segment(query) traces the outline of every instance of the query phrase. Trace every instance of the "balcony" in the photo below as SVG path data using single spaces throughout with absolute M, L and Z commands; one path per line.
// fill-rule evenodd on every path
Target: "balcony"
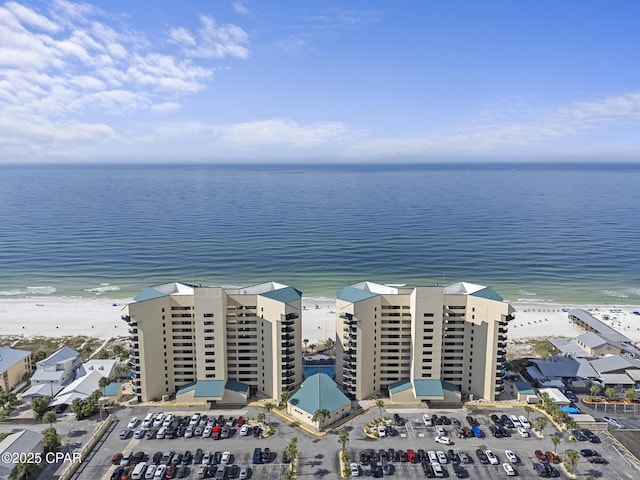
M 282 376 L 285 378 L 287 378 L 295 376 L 295 372 L 289 370 L 287 371 L 282 373 Z
M 291 327 L 283 327 L 281 331 L 283 332 L 281 333 L 290 333 L 295 331 L 295 328 Z
M 281 340 L 286 341 L 293 340 L 295 338 L 294 335 L 290 334 L 286 334 L 281 336 Z
M 134 387 L 133 390 L 134 393 L 137 394 L 141 394 L 141 388 L 139 387 Z
M 281 359 L 281 361 L 284 363 L 288 363 L 295 362 L 295 357 L 291 356 L 286 356 Z
M 503 356 L 507 354 L 506 350 L 502 349 L 498 349 L 497 352 L 498 356 Z
M 135 350 L 139 349 L 139 344 L 134 342 L 129 342 L 129 345 L 130 349 Z
M 121 318 L 123 321 L 130 322 L 130 316 L 126 315 L 122 315 Z
M 287 369 L 287 370 L 291 369 L 295 369 L 295 363 L 283 363 L 281 368 L 282 370 Z
M 286 356 L 293 355 L 295 354 L 295 350 L 292 348 L 287 348 L 283 350 L 282 349 L 281 354 L 282 356 Z
M 283 384 L 288 385 L 295 383 L 295 379 L 293 378 L 284 378 L 282 382 Z
M 498 332 L 502 334 L 507 334 L 508 332 L 508 328 L 504 327 L 500 327 L 499 329 L 498 327 Z
M 508 339 L 506 335 L 498 335 L 498 341 L 503 342 L 507 341 Z
M 138 329 L 136 327 L 132 327 L 128 329 L 129 334 L 136 334 L 138 333 Z

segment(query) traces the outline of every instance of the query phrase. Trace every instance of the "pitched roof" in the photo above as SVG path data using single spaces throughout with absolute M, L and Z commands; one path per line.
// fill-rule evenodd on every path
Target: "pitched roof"
M 0 453 L 14 453 L 22 454 L 34 451 L 37 446 L 42 442 L 43 436 L 41 433 L 28 430 L 22 430 L 8 435 L 0 444 Z M 15 466 L 15 463 L 8 463 L 2 460 L 0 456 L 0 476 L 6 479 Z
M 331 413 L 351 403 L 348 397 L 342 392 L 334 381 L 326 374 L 319 372 L 307 378 L 301 385 L 297 392 L 289 399 L 288 403 L 310 414 L 314 414 L 319 409 L 326 409 Z
M 192 295 L 194 287 L 189 285 L 184 284 L 177 282 L 172 282 L 170 283 L 147 287 L 133 299 L 135 302 L 139 302 L 171 295 Z
M 31 355 L 31 352 L 29 351 L 17 349 L 5 346 L 0 346 L 0 372 L 4 371 L 8 369 L 17 363 L 22 361 L 26 358 Z
M 355 303 L 363 300 L 377 296 L 379 294 L 351 286 L 347 286 L 339 290 L 336 294 L 337 298 L 351 303 Z
M 262 293 L 260 295 L 264 297 L 273 299 L 279 301 L 283 303 L 287 303 L 295 301 L 301 299 L 303 293 L 292 287 L 288 286 L 280 289 Z
M 60 349 L 48 357 L 42 360 L 37 362 L 37 365 L 53 364 L 56 363 L 63 362 L 70 359 L 78 358 L 80 355 L 78 351 L 65 346 Z
M 414 388 L 411 382 L 408 378 L 407 380 L 401 380 L 393 383 L 388 386 L 389 392 L 394 394 Z
M 85 399 L 89 397 L 94 392 L 99 389 L 99 382 L 102 377 L 99 372 L 93 371 L 85 375 L 78 378 L 65 387 L 48 405 L 53 406 L 63 404 L 70 405 L 76 398 Z
M 199 397 L 216 398 L 221 399 L 223 396 L 226 380 L 199 380 L 194 383 L 186 386 L 180 389 L 175 393 L 178 395 L 183 394 L 187 392 L 195 390 L 194 397 Z
M 610 355 L 592 361 L 590 362 L 592 367 L 600 374 L 608 373 L 613 371 L 640 367 L 640 361 L 619 356 L 620 355 Z

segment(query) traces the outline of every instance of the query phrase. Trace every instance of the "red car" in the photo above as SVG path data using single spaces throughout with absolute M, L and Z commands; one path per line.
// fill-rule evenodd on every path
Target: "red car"
M 165 472 L 165 478 L 167 479 L 171 479 L 175 478 L 176 472 L 177 467 L 174 465 L 172 464 L 168 466 Z
M 244 420 L 243 416 L 239 416 L 236 422 L 236 426 L 240 427 L 244 424 Z
M 117 453 L 113 455 L 111 459 L 111 463 L 114 465 L 120 465 L 121 461 L 122 461 L 123 455 L 122 453 Z
M 409 449 L 405 452 L 407 453 L 408 461 L 411 463 L 416 463 L 416 459 L 414 450 L 410 449 Z
M 541 464 L 547 464 L 548 462 L 548 460 L 545 454 L 540 450 L 537 450 L 533 453 Z
M 554 453 L 550 451 L 546 451 L 545 454 L 546 458 L 550 461 L 549 462 L 556 464 L 560 463 L 560 460 L 558 456 Z

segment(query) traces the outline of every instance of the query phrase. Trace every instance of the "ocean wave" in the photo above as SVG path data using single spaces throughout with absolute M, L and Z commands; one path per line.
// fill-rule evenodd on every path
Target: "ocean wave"
M 98 287 L 91 288 L 87 289 L 84 289 L 85 292 L 92 292 L 98 295 L 103 294 L 101 293 L 116 291 L 120 291 L 121 289 L 119 286 L 111 285 L 108 283 L 103 283 Z
M 3 290 L 5 291 L 0 291 L 0 295 L 3 296 L 9 296 L 20 295 L 28 293 L 26 290 Z
M 27 293 L 34 294 L 51 294 L 56 292 L 57 291 L 56 287 L 50 286 L 30 286 L 28 287 L 27 288 Z
M 302 298 L 303 302 L 335 302 L 336 298 L 334 297 L 319 296 L 307 297 L 303 296 Z
M 601 292 L 607 296 L 617 298 L 627 298 L 630 296 L 626 293 L 612 290 L 605 290 Z

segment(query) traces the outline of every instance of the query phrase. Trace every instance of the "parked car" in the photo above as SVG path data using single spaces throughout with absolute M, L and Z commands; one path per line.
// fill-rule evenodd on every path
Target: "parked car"
M 476 450 L 476 455 L 481 463 L 484 464 L 489 464 L 489 460 L 487 456 L 483 450 L 479 448 L 477 449 Z
M 499 463 L 499 461 L 496 455 L 490 450 L 485 450 L 485 454 L 488 459 L 490 464 L 494 465 L 498 465 Z
M 604 458 L 600 456 L 590 456 L 592 457 L 587 457 L 587 461 L 590 463 L 603 464 L 608 464 L 608 461 Z
M 517 430 L 520 435 L 522 438 L 526 438 L 530 437 L 530 433 L 523 427 L 518 427 Z
M 502 466 L 505 472 L 508 476 L 513 476 L 517 475 L 517 473 L 515 469 L 513 468 L 511 464 L 507 463 L 503 463 Z
M 436 436 L 435 439 L 436 442 L 445 445 L 452 445 L 453 443 L 448 436 Z
M 596 451 L 591 449 L 583 449 L 579 451 L 581 455 L 586 458 L 589 457 L 596 457 L 601 455 Z
M 519 460 L 517 456 L 513 451 L 509 450 L 505 450 L 505 455 L 509 462 L 514 463 L 519 463 Z
M 530 423 L 525 416 L 519 416 L 518 419 L 522 427 L 529 429 L 531 428 L 531 424 Z
M 536 450 L 535 449 L 534 454 L 537 459 L 541 464 L 545 464 L 548 463 L 548 460 L 545 454 L 540 450 Z
M 138 424 L 139 420 L 137 417 L 132 417 L 129 421 L 127 427 L 130 429 L 135 429 Z
M 578 430 L 574 430 L 571 432 L 574 438 L 578 441 L 586 441 L 589 439 L 588 438 L 582 431 Z
M 560 463 L 560 459 L 559 458 L 555 453 L 550 451 L 546 451 L 545 454 L 549 462 L 556 464 Z
M 251 478 L 252 471 L 251 468 L 252 467 L 244 466 L 240 468 L 239 476 L 238 478 L 242 480 Z M 359 468 L 357 464 L 354 465 Z
M 377 430 L 378 432 L 378 437 L 381 438 L 386 437 L 386 428 L 383 426 L 378 426 Z

